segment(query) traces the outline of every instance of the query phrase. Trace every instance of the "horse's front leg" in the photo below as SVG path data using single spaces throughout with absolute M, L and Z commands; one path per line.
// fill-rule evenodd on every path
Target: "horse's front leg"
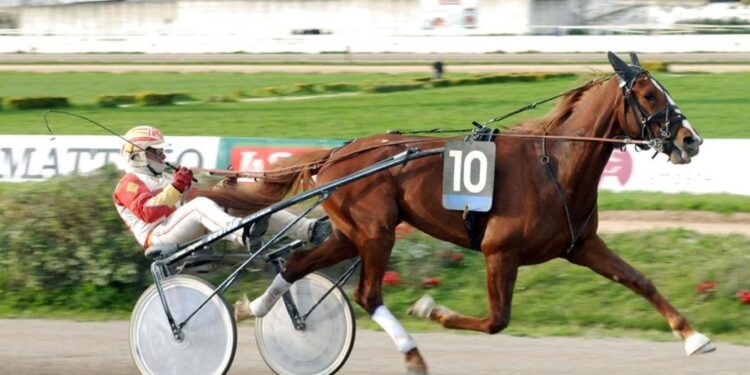
M 361 274 L 355 296 L 355 301 L 366 311 L 370 314 L 372 319 L 390 336 L 397 348 L 404 356 L 407 368 L 407 375 L 427 375 L 427 366 L 417 347 L 416 343 L 410 335 L 383 302 L 382 289 L 382 283 L 385 271 L 389 261 L 391 249 L 395 241 L 395 235 L 390 232 L 383 232 L 377 235 L 359 241 L 360 254 L 362 258 Z
M 440 305 L 436 305 L 430 296 L 426 295 L 414 304 L 409 310 L 409 314 L 434 320 L 448 328 L 480 331 L 492 334 L 498 333 L 508 326 L 510 318 L 512 298 L 519 265 L 519 261 L 516 252 L 505 253 L 494 251 L 486 255 L 488 301 L 489 315 L 485 318 L 476 318 L 460 314 Z
M 609 249 L 599 236 L 595 235 L 588 239 L 569 256 L 568 260 L 575 264 L 588 267 L 597 273 L 611 280 L 621 283 L 648 300 L 667 321 L 675 334 L 685 341 L 685 348 L 688 355 L 711 352 L 716 349 L 707 337 L 694 330 L 685 317 L 670 304 L 668 300 L 659 293 L 651 281 Z

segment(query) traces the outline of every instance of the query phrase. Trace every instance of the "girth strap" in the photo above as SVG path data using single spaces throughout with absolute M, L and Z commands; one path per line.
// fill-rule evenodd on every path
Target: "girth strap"
M 464 220 L 464 225 L 471 244 L 471 249 L 479 251 L 481 250 L 481 244 L 484 234 L 484 232 L 481 227 L 481 213 L 474 211 L 466 211 L 463 216 Z M 477 127 L 473 134 L 465 139 L 480 142 L 492 142 L 499 133 L 499 129 L 492 129 L 484 126 L 474 121 L 473 125 Z
M 471 249 L 479 251 L 481 250 L 481 243 L 484 235 L 484 231 L 479 227 L 481 226 L 480 221 L 481 217 L 479 212 L 472 211 L 468 211 L 464 217 L 464 226 L 469 237 L 471 242 Z
M 570 238 L 570 244 L 564 253 L 567 255 L 574 249 L 578 240 L 596 211 L 597 205 L 596 200 L 590 211 L 577 234 L 574 231 L 574 227 L 572 221 L 570 212 L 561 187 L 556 177 L 551 165 L 551 160 L 547 152 L 546 145 L 546 138 L 542 138 L 541 146 L 542 154 L 540 161 L 553 183 L 553 184 L 562 204 L 565 216 L 566 223 Z

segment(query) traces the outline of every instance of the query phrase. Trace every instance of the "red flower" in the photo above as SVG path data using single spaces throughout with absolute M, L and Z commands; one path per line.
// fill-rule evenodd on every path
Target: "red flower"
M 436 277 L 431 277 L 426 279 L 422 280 L 422 286 L 425 288 L 432 288 L 438 286 L 441 282 L 440 278 Z
M 462 261 L 464 257 L 464 255 L 458 252 L 454 252 L 450 257 L 450 258 L 452 261 L 457 263 Z
M 383 280 L 383 284 L 386 285 L 396 285 L 400 283 L 400 275 L 398 272 L 394 271 L 386 271 L 384 275 Z
M 704 293 L 713 292 L 717 284 L 715 281 L 709 281 L 707 282 L 701 283 L 696 286 L 696 291 L 699 293 Z
M 737 292 L 737 296 L 743 304 L 750 304 L 750 290 L 742 290 L 744 291 Z

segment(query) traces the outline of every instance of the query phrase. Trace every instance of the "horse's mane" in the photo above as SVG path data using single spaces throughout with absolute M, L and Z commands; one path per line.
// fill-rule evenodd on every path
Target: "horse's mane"
M 534 133 L 546 133 L 551 129 L 565 122 L 572 114 L 577 109 L 578 105 L 587 94 L 598 91 L 607 79 L 600 74 L 597 74 L 585 84 L 569 91 L 559 99 L 555 107 L 547 114 L 540 118 L 526 120 L 509 129 L 514 131 Z

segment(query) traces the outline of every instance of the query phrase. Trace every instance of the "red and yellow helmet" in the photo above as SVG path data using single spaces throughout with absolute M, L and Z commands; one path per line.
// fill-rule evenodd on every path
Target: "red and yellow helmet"
M 152 167 L 156 173 L 161 173 L 164 168 L 164 163 L 160 160 L 152 160 L 147 158 L 145 150 L 149 148 L 162 149 L 167 146 L 163 136 L 160 130 L 154 127 L 146 125 L 141 125 L 130 129 L 123 137 L 128 141 L 122 147 L 121 154 L 128 167 L 135 168 L 144 168 L 148 166 Z

